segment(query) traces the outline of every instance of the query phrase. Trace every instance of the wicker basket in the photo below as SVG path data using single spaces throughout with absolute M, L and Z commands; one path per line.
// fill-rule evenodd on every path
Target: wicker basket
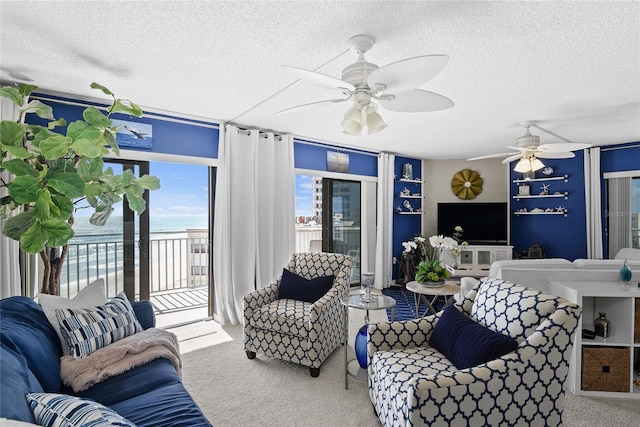
M 630 392 L 630 355 L 629 348 L 583 346 L 582 351 L 582 390 L 591 391 Z

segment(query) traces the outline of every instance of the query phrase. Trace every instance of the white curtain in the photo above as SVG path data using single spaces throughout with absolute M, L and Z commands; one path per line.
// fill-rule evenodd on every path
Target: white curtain
M 601 190 L 600 150 L 600 149 L 601 148 L 597 147 L 585 150 L 585 198 L 586 207 L 585 205 L 587 228 L 587 258 L 594 259 L 603 259 L 603 253 L 602 217 Z
M 607 180 L 608 200 L 608 206 L 606 211 L 606 215 L 608 223 L 608 250 L 609 258 L 613 258 L 621 248 L 631 247 L 631 177 L 622 177 L 620 178 L 612 178 Z
M 391 283 L 393 216 L 393 197 L 394 175 L 394 167 L 395 155 L 387 153 L 380 153 L 378 156 L 378 173 L 377 222 L 376 245 L 375 268 L 375 288 L 380 289 L 389 287 Z
M 290 258 L 295 246 L 294 221 L 295 215 L 294 192 L 293 139 L 289 136 L 277 137 L 269 133 L 261 133 L 257 130 L 246 131 L 227 124 L 224 129 L 219 150 L 219 166 L 217 171 L 214 225 L 214 285 L 217 317 L 221 323 L 239 324 L 242 319 L 242 301 L 243 295 L 257 288 L 263 287 L 275 280 Z
M 361 272 L 367 273 L 375 271 L 376 237 L 376 215 L 377 183 L 369 181 L 362 181 L 361 202 L 361 240 L 362 244 L 361 253 Z
M 20 277 L 19 256 L 19 243 L 7 237 L 2 233 L 0 233 L 0 298 L 3 298 L 22 294 L 22 290 Z M 7 99 L 3 97 L 0 102 L 0 116 L 2 120 L 8 120 L 12 121 L 17 120 L 18 114 L 14 104 Z M 0 177 L 4 183 L 11 179 L 12 175 L 3 170 L 0 174 Z M 8 191 L 6 187 L 0 186 L 0 197 L 8 196 Z M 0 230 L 4 230 L 5 225 L 5 221 L 0 218 Z

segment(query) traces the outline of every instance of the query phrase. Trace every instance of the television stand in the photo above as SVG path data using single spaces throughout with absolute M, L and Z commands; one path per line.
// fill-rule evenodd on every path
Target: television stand
M 494 262 L 500 260 L 508 260 L 512 259 L 513 250 L 513 246 L 501 245 L 467 245 L 461 253 L 460 258 L 460 266 L 468 264 L 475 265 L 490 265 Z

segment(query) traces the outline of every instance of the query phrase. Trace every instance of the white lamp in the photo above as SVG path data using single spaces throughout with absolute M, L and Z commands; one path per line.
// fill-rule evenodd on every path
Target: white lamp
M 341 124 L 344 133 L 352 135 L 361 135 L 362 131 L 362 111 L 355 106 L 346 111 Z
M 532 154 L 525 157 L 521 158 L 514 168 L 514 171 L 524 173 L 535 171 L 542 169 L 545 165 L 537 158 Z
M 381 131 L 388 126 L 384 121 L 377 111 L 377 105 L 371 102 L 367 107 L 366 111 L 367 113 L 366 121 L 367 125 L 368 134 L 371 135 Z

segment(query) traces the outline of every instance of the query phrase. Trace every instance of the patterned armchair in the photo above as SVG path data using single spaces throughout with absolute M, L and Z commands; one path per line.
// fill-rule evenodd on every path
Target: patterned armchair
M 314 303 L 305 302 L 292 299 L 277 299 L 281 278 L 269 286 L 249 293 L 244 296 L 244 348 L 249 359 L 254 359 L 257 353 L 308 366 L 312 377 L 318 377 L 322 363 L 345 339 L 345 311 L 339 299 L 348 294 L 352 260 L 346 255 L 330 253 L 295 253 L 286 268 L 290 271 L 307 279 L 331 275 L 335 276 L 332 286 L 325 295 Z
M 581 312 L 580 307 L 565 300 L 498 279 L 483 278 L 455 307 L 476 322 L 494 331 L 514 338 L 518 344 L 516 350 L 483 364 L 460 370 L 441 353 L 429 345 L 430 337 L 443 312 L 416 320 L 371 324 L 368 329 L 369 383 L 370 397 L 383 426 L 487 426 L 550 426 L 563 425 L 564 386 L 569 366 L 574 334 Z

